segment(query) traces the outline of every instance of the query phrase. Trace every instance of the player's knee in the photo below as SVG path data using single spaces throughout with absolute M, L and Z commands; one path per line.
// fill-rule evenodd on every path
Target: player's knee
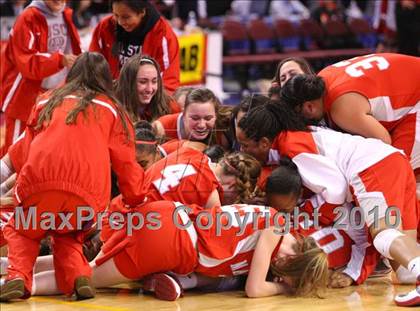
M 399 237 L 404 235 L 403 233 L 395 229 L 385 229 L 376 234 L 374 238 L 373 243 L 376 249 L 380 254 L 389 259 L 393 259 L 392 255 L 391 257 L 390 250 L 391 246 L 395 240 Z

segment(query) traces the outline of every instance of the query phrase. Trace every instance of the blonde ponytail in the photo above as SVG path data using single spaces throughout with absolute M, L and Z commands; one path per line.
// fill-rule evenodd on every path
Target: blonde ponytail
M 320 298 L 323 298 L 323 294 L 328 284 L 329 275 L 327 255 L 318 247 L 314 239 L 310 237 L 307 237 L 302 239 L 298 239 L 298 243 L 295 247 L 296 255 L 281 258 L 271 265 L 271 271 L 274 276 L 283 277 L 290 277 L 294 282 L 294 294 L 297 296 L 310 296 L 314 295 Z

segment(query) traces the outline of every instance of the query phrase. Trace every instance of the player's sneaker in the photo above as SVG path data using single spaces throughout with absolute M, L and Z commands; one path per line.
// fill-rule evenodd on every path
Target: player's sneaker
M 388 275 L 388 274 L 392 272 L 392 269 L 389 263 L 388 259 L 381 259 L 377 264 L 374 271 L 373 271 L 371 275 L 369 275 L 369 278 L 375 278 L 384 277 Z
M 395 303 L 399 306 L 405 307 L 420 306 L 420 276 L 417 277 L 416 288 L 406 294 L 395 295 L 397 296 L 394 299 Z
M 90 278 L 86 276 L 81 276 L 76 279 L 74 283 L 74 291 L 77 298 L 77 300 L 82 300 L 92 298 L 95 296 L 95 289 L 92 284 Z
M 147 291 L 154 292 L 155 297 L 162 300 L 173 301 L 177 299 L 182 295 L 183 291 L 181 286 L 175 276 L 170 275 L 165 273 L 161 273 L 157 274 L 153 274 L 143 279 L 143 290 Z
M 11 280 L 2 279 L 0 285 L 0 301 L 4 302 L 12 300 L 21 298 L 24 299 L 29 297 L 26 297 L 24 283 L 23 279 L 19 278 L 16 278 Z
M 96 257 L 100 251 L 103 244 L 100 238 L 100 231 L 95 231 L 88 235 L 83 244 L 83 253 L 86 258 L 89 262 L 96 258 Z

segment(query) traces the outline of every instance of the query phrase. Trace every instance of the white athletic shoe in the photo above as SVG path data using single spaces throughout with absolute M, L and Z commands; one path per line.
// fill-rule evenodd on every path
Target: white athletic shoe
M 178 300 L 177 299 L 182 296 L 183 291 L 181 286 L 175 276 L 170 275 L 165 273 L 159 273 L 157 274 L 153 274 L 143 279 L 143 290 L 147 291 L 154 292 L 156 298 L 163 300 L 170 301 Z
M 395 303 L 399 306 L 405 307 L 420 306 L 420 276 L 417 277 L 416 288 L 406 294 L 404 294 L 396 295 L 394 299 Z

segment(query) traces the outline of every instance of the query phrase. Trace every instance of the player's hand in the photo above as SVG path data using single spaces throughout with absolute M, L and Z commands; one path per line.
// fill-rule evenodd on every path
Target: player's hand
M 72 54 L 65 54 L 62 61 L 62 65 L 69 68 L 73 65 L 77 57 L 76 55 Z
M 353 279 L 346 274 L 340 271 L 334 271 L 330 276 L 329 283 L 328 287 L 333 288 L 342 288 L 347 287 L 352 285 L 353 281 Z
M 10 208 L 10 205 L 15 205 L 16 203 L 16 202 L 13 196 L 1 196 L 0 199 L 0 209 L 9 208 Z

